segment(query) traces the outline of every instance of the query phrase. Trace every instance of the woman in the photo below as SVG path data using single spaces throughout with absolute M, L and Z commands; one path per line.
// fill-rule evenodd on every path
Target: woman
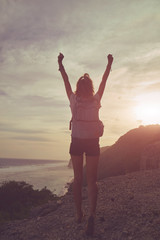
M 77 214 L 77 222 L 80 223 L 83 217 L 82 204 L 82 191 L 83 169 L 83 154 L 86 153 L 86 168 L 88 191 L 88 197 L 90 206 L 89 215 L 86 231 L 86 235 L 93 235 L 94 227 L 94 222 L 97 200 L 98 189 L 96 184 L 97 178 L 97 173 L 100 151 L 99 142 L 99 138 L 102 134 L 102 122 L 99 121 L 99 117 L 98 115 L 100 106 L 100 102 L 105 88 L 106 82 L 110 72 L 113 59 L 111 54 L 108 55 L 108 63 L 98 90 L 95 95 L 92 81 L 87 73 L 78 80 L 75 93 L 73 93 L 67 74 L 62 63 L 64 57 L 61 52 L 58 57 L 59 70 L 61 74 L 64 81 L 66 92 L 69 99 L 72 113 L 72 120 L 70 124 L 72 128 L 72 139 L 70 147 L 70 153 L 73 166 L 74 174 L 74 181 L 73 190 L 75 203 Z

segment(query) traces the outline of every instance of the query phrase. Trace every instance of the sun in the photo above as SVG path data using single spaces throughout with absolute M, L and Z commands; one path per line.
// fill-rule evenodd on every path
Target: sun
M 142 123 L 144 125 L 156 124 L 160 124 L 160 107 L 158 103 L 149 103 L 145 102 L 147 103 L 142 103 L 138 105 L 135 107 L 135 111 L 136 119 Z

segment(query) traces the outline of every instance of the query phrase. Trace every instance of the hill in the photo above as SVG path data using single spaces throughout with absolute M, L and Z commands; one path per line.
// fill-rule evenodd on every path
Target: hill
M 160 226 L 159 222 L 160 216 L 160 169 L 154 170 L 140 171 L 119 176 L 111 177 L 98 181 L 99 191 L 98 204 L 97 208 L 95 232 L 93 239 L 98 240 L 107 240 L 105 239 L 114 240 L 158 240 L 160 235 Z M 72 192 L 71 190 L 60 200 L 58 208 L 54 209 L 54 202 L 44 206 L 34 212 L 33 216 L 27 219 L 14 221 L 3 224 L 0 225 L 0 239 L 3 240 L 50 240 L 69 240 L 73 239 L 76 240 L 89 239 L 84 233 L 87 217 L 82 224 L 77 224 L 75 220 L 75 216 Z M 83 205 L 86 216 L 88 214 L 88 209 L 87 188 L 83 187 Z
M 101 152 L 100 161 L 98 173 L 98 178 L 100 179 L 106 177 L 119 175 L 124 174 L 142 169 L 155 168 L 159 167 L 160 159 L 160 125 L 150 125 L 146 126 L 141 126 L 137 128 L 131 130 L 119 138 L 117 142 L 108 148 L 108 147 Z M 152 159 L 150 158 L 152 154 Z M 151 164 L 150 159 L 152 162 Z M 153 162 L 156 161 L 156 163 Z
M 107 150 L 110 146 L 103 146 L 105 147 L 101 147 L 100 150 L 100 154 L 101 154 Z

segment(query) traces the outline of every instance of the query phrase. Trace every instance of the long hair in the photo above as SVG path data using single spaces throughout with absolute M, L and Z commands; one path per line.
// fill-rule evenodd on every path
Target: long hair
M 90 97 L 94 95 L 94 90 L 93 83 L 89 76 L 89 74 L 85 73 L 82 77 L 81 76 L 77 82 L 75 94 L 80 97 L 84 97 L 86 98 Z

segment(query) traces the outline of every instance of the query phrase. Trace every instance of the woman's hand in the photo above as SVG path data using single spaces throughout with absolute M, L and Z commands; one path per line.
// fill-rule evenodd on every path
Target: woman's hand
M 64 57 L 64 56 L 61 52 L 58 57 L 58 63 L 61 64 Z
M 108 64 L 112 65 L 113 59 L 113 57 L 110 53 L 108 56 Z

